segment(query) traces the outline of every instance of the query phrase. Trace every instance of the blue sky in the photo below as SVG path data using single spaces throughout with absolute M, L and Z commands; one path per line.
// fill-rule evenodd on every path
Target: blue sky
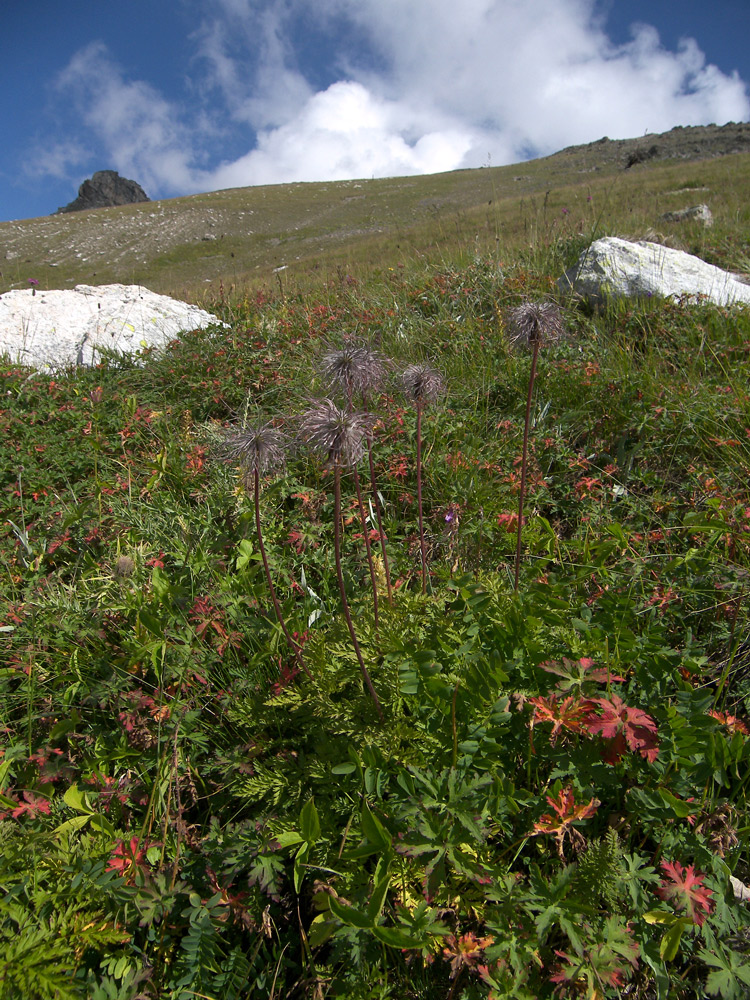
M 0 14 L 0 87 L 4 97 L 0 119 L 0 221 L 46 215 L 75 197 L 80 182 L 98 169 L 113 169 L 139 182 L 153 199 L 242 185 L 414 174 L 517 161 L 602 137 L 625 138 L 685 125 L 750 121 L 750 0 L 478 0 L 278 0 L 69 0 L 4 0 Z

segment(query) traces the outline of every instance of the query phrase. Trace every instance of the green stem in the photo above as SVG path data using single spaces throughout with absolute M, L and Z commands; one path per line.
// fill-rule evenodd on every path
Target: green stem
M 526 480 L 528 449 L 528 441 L 532 400 L 540 341 L 538 336 L 534 341 L 533 352 L 526 405 L 522 456 L 521 477 L 518 512 L 514 583 L 514 590 L 518 592 L 520 567 L 522 534 L 522 527 Z
M 377 634 L 379 627 L 379 604 L 376 578 L 369 535 L 369 531 L 360 482 L 357 470 L 353 468 L 353 472 L 358 504 L 365 542 L 367 558 L 373 594 L 374 625 Z
M 372 451 L 372 442 L 371 437 L 368 433 L 367 441 L 370 481 L 377 521 L 386 582 L 387 596 L 389 605 L 393 604 L 392 588 L 389 561 L 386 543 L 386 538 L 383 525 L 381 507 L 377 489 L 375 469 Z
M 334 467 L 334 537 L 335 557 L 337 580 L 341 597 L 343 610 L 354 649 L 367 687 L 375 703 L 379 718 L 382 722 L 384 718 L 380 702 L 364 662 L 353 624 L 347 599 L 346 594 L 341 561 L 341 487 L 340 483 L 341 467 L 336 461 Z
M 422 411 L 421 401 L 417 398 L 416 402 L 417 418 L 416 434 L 417 458 L 417 495 L 421 561 L 422 567 L 422 593 L 426 595 L 427 583 L 427 573 L 426 552 L 424 532 L 422 490 L 422 460 L 421 437 Z
M 295 641 L 289 632 L 285 623 L 280 605 L 278 601 L 272 580 L 263 539 L 260 518 L 260 495 L 259 472 L 256 467 L 253 472 L 255 519 L 256 532 L 267 584 L 274 609 L 277 619 L 285 637 L 296 658 L 297 662 L 309 679 L 313 679 L 311 674 L 305 663 L 299 644 Z

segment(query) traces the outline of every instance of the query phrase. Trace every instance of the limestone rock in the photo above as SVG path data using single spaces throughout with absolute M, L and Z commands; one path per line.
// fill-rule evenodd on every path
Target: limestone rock
M 693 220 L 699 221 L 703 223 L 704 227 L 709 227 L 713 225 L 713 217 L 708 205 L 702 203 L 697 205 L 665 213 L 661 217 L 664 221 L 679 222 Z
M 150 200 L 137 182 L 121 177 L 116 171 L 108 170 L 94 172 L 91 178 L 84 181 L 79 188 L 78 197 L 66 206 L 57 209 L 58 214 L 85 210 L 93 208 L 110 207 L 136 203 L 146 202 Z
M 71 290 L 42 291 L 29 289 L 10 291 L 0 296 L 0 354 L 6 354 L 13 362 L 41 368 L 54 368 L 72 364 L 94 364 L 101 346 L 125 353 L 134 353 L 145 347 L 161 347 L 184 331 L 204 328 L 220 321 L 204 310 L 136 285 L 113 284 L 95 287 L 82 284 Z
M 691 302 L 706 300 L 724 306 L 739 303 L 750 303 L 750 285 L 738 277 L 687 253 L 648 242 L 632 242 L 614 237 L 607 237 L 596 241 L 581 255 L 576 265 L 567 271 L 557 284 L 562 291 L 573 291 L 590 300 L 601 302 L 608 298 L 661 296 Z

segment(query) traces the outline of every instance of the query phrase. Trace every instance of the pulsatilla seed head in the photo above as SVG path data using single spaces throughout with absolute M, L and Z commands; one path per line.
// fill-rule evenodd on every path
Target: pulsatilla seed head
M 509 312 L 508 317 L 509 335 L 511 343 L 515 346 L 533 347 L 535 343 L 543 344 L 559 339 L 564 331 L 562 315 L 557 305 L 552 302 L 544 302 L 538 303 L 526 301 Z
M 248 472 L 261 474 L 269 469 L 282 466 L 285 459 L 285 440 L 283 435 L 269 423 L 258 425 L 251 425 L 239 431 L 229 431 L 224 442 L 224 449 L 228 460 L 236 461 Z
M 323 357 L 321 366 L 323 375 L 328 383 L 344 389 L 347 393 L 366 392 L 379 388 L 385 378 L 386 368 L 383 358 L 364 344 L 348 344 L 339 349 L 328 350 Z
M 324 455 L 330 465 L 345 467 L 356 465 L 364 454 L 367 434 L 374 424 L 374 416 L 368 413 L 358 412 L 350 413 L 341 409 L 328 398 L 314 403 L 303 416 L 300 427 L 301 437 L 314 449 Z
M 401 375 L 401 382 L 404 392 L 415 402 L 422 404 L 434 401 L 444 392 L 445 386 L 441 373 L 426 364 L 414 364 L 407 367 Z

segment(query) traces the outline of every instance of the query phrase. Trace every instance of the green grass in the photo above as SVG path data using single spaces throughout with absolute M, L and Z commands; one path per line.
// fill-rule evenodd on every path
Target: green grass
M 611 234 L 641 238 L 656 234 L 684 250 L 705 254 L 715 263 L 749 273 L 750 157 L 744 153 L 697 161 L 672 160 L 653 162 L 623 170 L 621 163 L 598 159 L 596 146 L 584 153 L 567 151 L 519 165 L 450 172 L 432 176 L 242 188 L 169 200 L 0 225 L 7 256 L 0 274 L 0 291 L 28 287 L 28 279 L 38 280 L 40 288 L 66 288 L 75 284 L 142 283 L 150 289 L 203 303 L 227 297 L 234 300 L 266 284 L 283 294 L 317 289 L 322 282 L 377 279 L 391 267 L 455 261 L 464 254 L 490 255 L 506 264 L 520 253 L 537 266 L 566 241 Z M 663 212 L 707 200 L 716 220 L 710 236 L 699 223 L 668 223 L 661 220 Z
M 457 998 L 617 997 L 626 983 L 642 998 L 742 997 L 749 983 L 747 910 L 732 897 L 729 874 L 747 883 L 750 662 L 747 603 L 750 556 L 750 312 L 648 301 L 595 312 L 564 302 L 565 338 L 540 352 L 533 404 L 519 591 L 514 593 L 515 523 L 530 357 L 507 346 L 506 311 L 526 298 L 544 299 L 595 231 L 641 235 L 678 186 L 711 185 L 714 229 L 671 228 L 683 247 L 735 268 L 747 258 L 747 157 L 655 166 L 572 184 L 528 164 L 529 181 L 515 183 L 499 170 L 476 171 L 476 200 L 462 208 L 408 213 L 425 184 L 454 198 L 463 175 L 364 184 L 365 200 L 342 205 L 342 185 L 267 189 L 290 241 L 321 240 L 277 281 L 259 243 L 265 278 L 256 282 L 246 257 L 234 279 L 211 241 L 212 308 L 232 326 L 187 334 L 164 351 L 46 375 L 6 363 L 0 369 L 1 600 L 0 609 L 0 997 L 79 998 Z M 297 441 L 298 420 L 311 400 L 332 392 L 319 374 L 322 354 L 353 336 L 389 358 L 393 377 L 369 403 L 376 416 L 374 456 L 394 588 L 375 628 L 369 572 L 350 478 L 343 476 L 343 574 L 357 639 L 384 712 L 380 722 L 351 643 L 333 566 L 333 474 Z M 223 431 L 257 419 L 274 421 L 289 441 L 286 467 L 262 481 L 260 513 L 274 586 L 313 679 L 301 672 L 273 612 L 255 535 L 255 512 L 241 470 L 223 461 Z M 424 500 L 429 586 L 423 597 L 415 476 L 416 411 L 398 392 L 398 374 L 417 361 L 441 370 L 447 393 L 423 415 Z M 292 223 L 315 193 L 328 234 L 392 212 L 399 225 L 324 250 L 322 234 L 294 236 Z M 162 280 L 195 281 L 202 266 L 194 247 L 163 262 Z M 493 205 L 479 207 L 480 187 L 493 183 Z M 221 192 L 228 205 L 261 192 Z M 526 183 L 523 202 L 500 187 Z

